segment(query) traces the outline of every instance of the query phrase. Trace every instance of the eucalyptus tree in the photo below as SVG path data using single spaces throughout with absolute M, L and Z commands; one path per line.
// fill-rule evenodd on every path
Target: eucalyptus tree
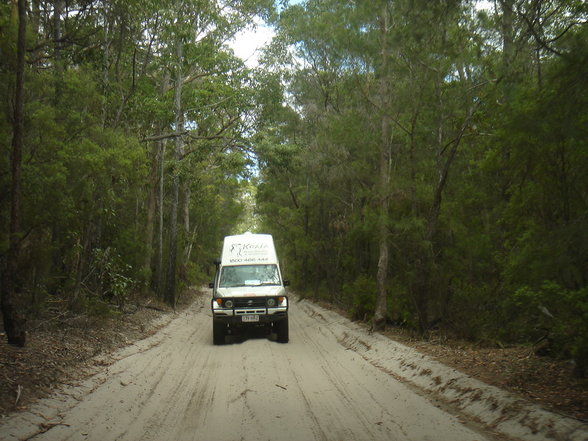
M 303 284 L 316 287 L 317 291 L 327 290 L 334 299 L 340 298 L 339 293 L 343 278 L 339 277 L 343 258 L 346 225 L 353 206 L 354 192 L 350 181 L 354 174 L 347 161 L 360 154 L 362 147 L 372 149 L 373 136 L 360 136 L 364 120 L 353 109 L 358 100 L 364 101 L 359 88 L 351 89 L 358 84 L 352 66 L 356 62 L 350 54 L 348 44 L 357 45 L 349 36 L 356 27 L 354 14 L 344 13 L 341 2 L 310 2 L 303 6 L 294 6 L 284 12 L 280 23 L 281 35 L 277 38 L 281 46 L 274 47 L 273 59 L 279 62 L 288 56 L 288 45 L 293 44 L 297 55 L 292 60 L 291 66 L 281 71 L 284 78 L 289 81 L 290 87 L 285 96 L 277 99 L 279 103 L 286 101 L 286 105 L 274 110 L 273 117 L 274 124 L 264 140 L 262 155 L 262 185 L 259 194 L 261 200 L 269 196 L 266 190 L 277 190 L 273 183 L 264 184 L 264 180 L 273 181 L 280 180 L 288 205 L 293 206 L 292 215 L 299 218 L 290 228 L 295 226 L 301 230 L 288 236 L 298 240 L 288 240 L 296 254 Z M 301 63 L 299 71 L 293 71 L 297 63 Z M 279 116 L 285 118 L 284 122 L 275 121 Z M 271 205 L 259 204 L 267 209 Z
M 444 250 L 440 234 L 444 194 L 449 182 L 450 172 L 459 173 L 456 169 L 460 150 L 467 147 L 467 139 L 474 134 L 474 122 L 485 93 L 484 86 L 488 84 L 487 78 L 479 74 L 476 56 L 475 35 L 469 27 L 468 10 L 460 1 L 421 5 L 419 9 L 408 3 L 398 2 L 396 12 L 396 41 L 399 53 L 398 74 L 403 86 L 395 91 L 401 104 L 396 122 L 399 128 L 405 167 L 404 175 L 408 178 L 411 210 L 409 215 L 415 227 L 410 234 L 414 242 L 406 254 L 414 273 L 407 281 L 421 332 L 427 330 L 431 321 L 430 312 L 434 313 L 436 321 L 443 314 L 447 297 L 438 264 Z
M 261 179 L 257 202 L 263 216 L 276 225 L 277 242 L 285 241 L 287 254 L 306 288 L 352 307 L 358 318 L 376 313 L 377 299 L 392 299 L 388 307 L 379 307 L 373 323 L 380 324 L 386 316 L 424 331 L 440 324 L 468 338 L 536 340 L 545 337 L 557 342 L 557 353 L 575 357 L 581 374 L 587 364 L 585 330 L 586 283 L 581 262 L 585 259 L 586 239 L 577 228 L 585 225 L 584 163 L 582 126 L 586 117 L 584 103 L 587 12 L 585 2 L 501 0 L 482 10 L 477 2 L 456 1 L 440 2 L 411 1 L 361 2 L 311 1 L 285 9 L 279 22 L 278 47 L 273 47 L 274 70 L 281 59 L 291 61 L 268 76 L 268 84 L 277 89 L 279 71 L 286 89 L 274 111 L 260 137 Z
M 15 78 L 13 130 L 10 160 L 11 181 L 10 190 L 10 218 L 8 236 L 8 249 L 5 267 L 1 269 L 2 273 L 2 285 L 0 295 L 1 307 L 6 335 L 9 344 L 24 346 L 26 341 L 26 324 L 24 314 L 19 308 L 18 301 L 24 286 L 20 269 L 20 261 L 22 234 L 21 214 L 22 196 L 22 165 L 24 137 L 25 97 L 25 63 L 27 19 L 26 14 L 26 0 L 18 0 L 17 5 L 16 23 L 12 23 L 16 30 L 16 61 L 14 65 Z
M 251 107 L 247 72 L 222 44 L 258 13 L 270 14 L 270 1 L 217 2 L 180 2 L 108 1 L 73 2 L 37 0 L 24 13 L 30 26 L 26 42 L 25 128 L 22 139 L 22 189 L 19 243 L 22 251 L 18 259 L 9 259 L 19 271 L 1 271 L 23 281 L 18 306 L 31 311 L 40 310 L 47 296 L 63 296 L 76 310 L 90 310 L 106 302 L 122 303 L 137 281 L 150 278 L 141 268 L 150 267 L 153 230 L 158 207 L 160 269 L 163 265 L 163 230 L 171 215 L 163 211 L 174 203 L 168 197 L 168 170 L 181 172 L 177 213 L 182 202 L 181 219 L 186 231 L 182 237 L 184 264 L 191 256 L 193 247 L 201 250 L 208 237 L 196 226 L 221 234 L 238 220 L 224 219 L 222 213 L 238 214 L 238 205 L 232 199 L 240 189 L 238 179 L 224 186 L 226 194 L 215 200 L 210 189 L 225 177 L 242 173 L 246 159 L 244 133 L 248 132 Z M 9 2 L 0 5 L 0 27 L 15 30 L 0 41 L 3 57 L 1 65 L 3 108 L 0 129 L 5 140 L 18 134 L 10 124 L 15 91 L 16 27 L 9 28 L 12 13 Z M 11 199 L 7 192 L 0 198 L 2 226 L 2 262 L 8 262 Z M 7 147 L 1 158 L 1 188 L 10 188 L 10 155 Z M 164 151 L 167 140 L 177 138 L 176 151 L 183 154 L 179 160 Z M 154 148 L 143 140 L 156 136 Z M 187 19 L 179 23 L 177 14 L 182 10 Z M 185 120 L 186 131 L 175 130 Z M 197 232 L 202 240 L 193 246 Z M 208 201 L 202 207 L 196 206 L 197 201 Z M 174 109 L 174 95 L 180 98 Z M 193 215 L 199 222 L 189 222 Z
M 409 303 L 417 314 L 417 321 L 422 331 L 427 328 L 435 257 L 439 252 L 435 244 L 443 192 L 459 146 L 470 128 L 478 103 L 472 62 L 465 58 L 471 51 L 468 32 L 463 27 L 465 11 L 460 2 L 357 2 L 349 5 L 334 1 L 310 2 L 284 11 L 280 29 L 284 39 L 291 43 L 302 65 L 302 70 L 293 76 L 291 92 L 306 129 L 308 146 L 300 152 L 311 170 L 318 169 L 309 179 L 317 184 L 323 198 L 336 187 L 340 195 L 341 186 L 333 182 L 324 182 L 324 177 L 346 170 L 351 185 L 360 173 L 363 188 L 351 187 L 351 198 L 345 198 L 350 207 L 362 192 L 370 202 L 343 223 L 318 214 L 323 226 L 320 237 L 348 223 L 337 232 L 349 241 L 361 221 L 372 228 L 367 240 L 371 245 L 373 266 L 367 265 L 375 282 L 373 305 L 374 325 L 382 328 L 391 310 L 394 319 L 400 319 L 399 295 L 395 292 L 391 309 L 387 303 L 391 284 L 405 283 L 410 294 Z M 357 155 L 351 172 L 349 161 L 338 164 L 321 160 L 319 154 L 328 147 L 330 156 Z M 334 129 L 340 124 L 347 124 L 346 138 L 341 138 Z M 402 195 L 409 193 L 411 211 L 406 215 Z M 340 274 L 337 265 L 332 265 L 326 273 Z M 334 207 L 339 204 L 332 196 L 327 203 Z M 416 232 L 411 243 L 403 237 Z M 317 266 L 324 265 L 320 258 L 315 259 Z M 367 221 L 366 212 L 376 221 Z M 319 212 L 323 205 L 318 197 Z M 363 162 L 364 170 L 357 166 Z
M 581 335 L 586 333 L 583 327 L 586 283 L 581 262 L 586 254 L 586 237 L 576 229 L 578 225 L 585 225 L 585 209 L 584 174 L 578 171 L 585 166 L 584 138 L 578 130 L 585 123 L 585 66 L 588 20 L 586 5 L 571 1 L 548 2 L 515 2 L 515 16 L 522 26 L 516 42 L 522 55 L 516 66 L 514 81 L 498 86 L 501 99 L 499 112 L 488 112 L 485 123 L 491 124 L 495 135 L 487 149 L 486 157 L 480 161 L 481 168 L 495 177 L 500 193 L 488 192 L 498 203 L 492 214 L 501 227 L 495 234 L 500 280 L 498 292 L 505 320 L 512 319 L 506 328 L 510 338 L 537 340 L 543 338 L 551 342 L 550 352 L 563 356 L 575 356 L 578 374 L 586 375 L 588 344 Z M 508 95 L 500 88 L 508 86 Z
M 163 100 L 173 92 L 173 105 L 169 108 L 172 124 L 160 127 L 161 133 L 146 137 L 145 141 L 160 141 L 173 138 L 171 201 L 169 219 L 167 272 L 164 296 L 168 302 L 174 304 L 176 297 L 176 280 L 179 236 L 182 236 L 180 273 L 184 273 L 192 251 L 192 238 L 197 230 L 191 227 L 190 218 L 191 189 L 189 167 L 185 165 L 193 152 L 212 143 L 223 152 L 241 149 L 246 129 L 246 111 L 251 105 L 242 91 L 247 89 L 245 67 L 229 54 L 225 43 L 233 37 L 236 32 L 251 22 L 256 14 L 270 14 L 272 2 L 254 1 L 215 2 L 205 1 L 170 1 L 161 5 L 161 23 L 159 23 L 156 41 L 159 71 L 165 73 L 162 78 L 170 78 L 170 87 L 163 87 Z M 177 234 L 180 222 L 183 227 L 182 235 Z

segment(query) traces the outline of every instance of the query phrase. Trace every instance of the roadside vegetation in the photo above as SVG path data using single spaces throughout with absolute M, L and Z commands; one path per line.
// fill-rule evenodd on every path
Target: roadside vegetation
M 350 310 L 355 318 L 371 320 L 377 329 L 389 324 L 417 330 L 422 336 L 440 332 L 489 345 L 526 344 L 544 355 L 573 360 L 577 377 L 588 375 L 588 138 L 586 130 L 588 102 L 588 10 L 585 2 L 504 0 L 492 2 L 486 10 L 477 2 L 443 1 L 347 2 L 313 1 L 287 9 L 280 17 L 278 37 L 268 56 L 278 84 L 289 84 L 281 105 L 274 110 L 272 130 L 261 133 L 258 154 L 262 165 L 257 205 L 265 230 L 275 234 L 285 270 L 298 291 Z
M 0 2 L 0 113 L 0 250 L 3 323 L 9 343 L 25 346 L 27 323 L 35 323 L 57 304 L 72 314 L 100 315 L 124 310 L 130 300 L 155 298 L 174 307 L 183 288 L 208 281 L 224 235 L 252 230 L 274 234 L 284 271 L 297 293 L 349 310 L 355 319 L 371 321 L 375 329 L 396 326 L 427 336 L 444 334 L 489 346 L 523 344 L 540 354 L 571 362 L 574 376 L 588 377 L 588 8 L 585 2 L 570 0 L 495 0 L 486 10 L 476 1 L 363 1 L 313 0 L 277 9 L 270 0 L 217 1 L 136 1 L 7 0 Z M 233 55 L 226 42 L 258 17 L 274 24 L 277 35 L 255 70 Z

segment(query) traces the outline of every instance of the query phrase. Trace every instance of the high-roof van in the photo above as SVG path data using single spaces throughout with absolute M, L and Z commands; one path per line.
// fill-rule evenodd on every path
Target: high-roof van
M 268 234 L 247 234 L 228 236 L 224 238 L 221 258 L 215 262 L 216 266 L 215 279 L 210 285 L 213 291 L 211 304 L 213 320 L 213 341 L 215 345 L 224 344 L 226 335 L 231 334 L 242 328 L 250 327 L 263 328 L 277 335 L 277 341 L 286 344 L 289 340 L 288 315 L 288 299 L 285 288 L 289 283 L 283 280 L 272 236 Z

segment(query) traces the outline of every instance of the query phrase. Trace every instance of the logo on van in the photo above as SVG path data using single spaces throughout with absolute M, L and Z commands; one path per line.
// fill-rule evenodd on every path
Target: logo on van
M 251 256 L 267 254 L 266 253 L 269 248 L 269 245 L 266 243 L 236 243 L 231 245 L 230 252 L 232 255 L 240 257 L 245 256 Z

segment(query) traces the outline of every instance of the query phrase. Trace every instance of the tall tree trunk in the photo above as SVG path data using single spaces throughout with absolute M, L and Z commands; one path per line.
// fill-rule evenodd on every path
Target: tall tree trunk
M 176 278 L 177 256 L 177 239 L 180 183 L 180 163 L 182 155 L 183 145 L 183 139 L 181 135 L 184 125 L 182 110 L 181 96 L 183 83 L 182 63 L 183 53 L 183 42 L 178 38 L 176 50 L 177 63 L 174 101 L 175 113 L 175 127 L 177 135 L 174 140 L 174 165 L 172 191 L 172 201 L 170 221 L 169 257 L 165 301 L 169 304 L 175 306 L 176 300 Z
M 18 26 L 17 49 L 15 103 L 12 146 L 11 171 L 12 175 L 11 190 L 9 243 L 7 262 L 2 279 L 1 306 L 6 334 L 8 343 L 13 345 L 24 346 L 26 342 L 26 322 L 24 316 L 19 313 L 17 305 L 17 299 L 22 287 L 19 275 L 19 262 L 21 242 L 21 228 L 20 224 L 22 191 L 21 182 L 22 153 L 24 141 L 24 85 L 26 38 L 26 0 L 18 0 L 17 6 L 18 10 Z
M 176 297 L 176 277 L 177 255 L 177 225 L 179 198 L 179 171 L 175 169 L 172 184 L 172 190 L 171 213 L 169 221 L 169 241 L 168 262 L 166 278 L 166 286 L 164 298 L 169 305 L 174 305 Z
M 165 295 L 164 266 L 163 262 L 164 258 L 164 189 L 165 153 L 166 141 L 162 139 L 156 142 L 157 149 L 155 158 L 153 159 L 158 168 L 156 172 L 158 175 L 154 188 L 156 199 L 156 205 L 158 213 L 158 227 L 155 267 L 155 274 L 152 274 L 151 283 L 152 290 L 155 291 L 160 299 L 164 299 Z M 161 87 L 161 95 L 164 95 L 169 86 L 170 80 L 169 74 L 165 74 L 162 80 Z M 152 238 L 150 243 L 152 244 Z
M 435 243 L 435 236 L 438 230 L 439 218 L 444 190 L 448 181 L 449 173 L 460 144 L 467 129 L 470 125 L 472 118 L 481 103 L 477 102 L 468 109 L 459 132 L 450 147 L 444 145 L 443 118 L 439 118 L 438 125 L 437 152 L 438 181 L 433 195 L 433 199 L 427 219 L 427 228 L 424 239 L 425 249 L 423 249 L 421 258 L 416 265 L 415 298 L 416 306 L 419 322 L 419 329 L 421 333 L 427 332 L 429 327 L 429 312 L 430 294 L 433 285 L 432 276 L 436 261 L 436 256 L 440 250 Z M 442 114 L 443 106 L 440 98 L 439 114 Z M 443 160 L 442 153 L 447 151 L 447 155 Z
M 158 187 L 158 179 L 159 165 L 158 160 L 161 141 L 155 141 L 152 146 L 150 158 L 150 165 L 148 195 L 146 219 L 144 240 L 145 250 L 142 275 L 143 279 L 143 289 L 148 290 L 152 276 L 151 272 L 153 252 L 153 240 Z
M 159 168 L 158 208 L 158 228 L 155 277 L 153 285 L 154 290 L 157 292 L 159 298 L 164 299 L 164 269 L 163 256 L 164 252 L 163 248 L 164 244 L 164 183 L 165 157 L 165 143 L 162 139 L 159 144 Z
M 381 59 L 380 96 L 382 100 L 381 119 L 381 131 L 378 190 L 379 206 L 378 234 L 379 240 L 379 252 L 378 267 L 376 279 L 377 285 L 377 294 L 375 311 L 373 321 L 374 329 L 385 329 L 387 314 L 387 289 L 389 258 L 389 230 L 388 226 L 391 144 L 392 131 L 390 118 L 388 114 L 389 110 L 390 91 L 388 34 L 389 30 L 389 13 L 387 4 L 384 4 L 381 20 Z
M 436 234 L 443 192 L 447 179 L 449 168 L 455 155 L 457 144 L 453 146 L 444 164 L 443 155 L 445 148 L 443 144 L 445 137 L 445 122 L 443 96 L 442 91 L 444 78 L 438 76 L 436 83 L 437 112 L 436 156 L 435 160 L 437 168 L 438 180 L 433 197 L 433 201 L 427 216 L 427 227 L 423 242 L 424 246 L 420 251 L 420 256 L 415 266 L 415 272 L 416 276 L 414 284 L 415 303 L 418 319 L 419 331 L 424 334 L 429 329 L 429 309 L 432 291 L 432 276 L 435 263 L 435 247 L 434 238 Z
M 181 278 L 184 282 L 188 281 L 187 269 L 192 247 L 192 235 L 190 229 L 190 214 L 189 210 L 190 206 L 191 190 L 189 185 L 190 184 L 184 181 L 181 186 L 182 194 L 182 213 L 183 235 L 183 247 L 181 267 L 180 272 Z

